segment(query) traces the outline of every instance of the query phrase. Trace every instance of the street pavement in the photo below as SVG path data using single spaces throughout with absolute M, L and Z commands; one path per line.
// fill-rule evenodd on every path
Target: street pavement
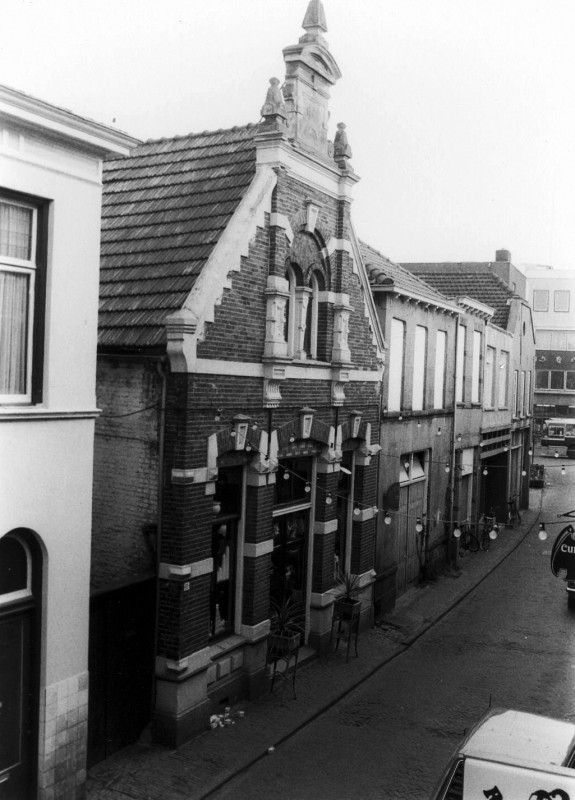
M 297 699 L 293 699 L 289 685 L 282 694 L 277 688 L 254 701 L 247 701 L 232 709 L 233 724 L 222 728 L 208 729 L 177 750 L 172 750 L 152 744 L 144 738 L 92 768 L 88 773 L 87 800 L 202 800 L 214 794 L 235 776 L 239 776 L 262 759 L 273 757 L 273 751 L 349 695 L 357 687 L 411 647 L 426 632 L 458 604 L 516 549 L 538 522 L 541 492 L 532 489 L 529 511 L 522 512 L 522 524 L 512 529 L 502 527 L 498 538 L 488 552 L 470 553 L 460 560 L 459 569 L 447 571 L 435 580 L 421 584 L 401 597 L 394 610 L 380 621 L 360 634 L 357 658 L 352 651 L 347 662 L 344 648 L 313 660 L 298 669 L 296 685 Z

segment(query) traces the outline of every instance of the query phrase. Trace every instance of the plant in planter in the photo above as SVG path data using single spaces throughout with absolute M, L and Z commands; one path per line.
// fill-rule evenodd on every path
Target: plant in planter
M 334 605 L 334 612 L 342 617 L 346 619 L 350 619 L 361 605 L 359 598 L 362 590 L 359 580 L 359 576 L 348 573 L 340 573 L 338 579 L 336 586 L 337 593 Z
M 270 624 L 270 634 L 268 642 L 268 651 L 271 658 L 277 658 L 287 653 L 291 653 L 299 647 L 302 634 L 305 628 L 304 605 L 292 595 L 288 596 L 284 595 L 280 601 L 272 599 L 271 603 Z

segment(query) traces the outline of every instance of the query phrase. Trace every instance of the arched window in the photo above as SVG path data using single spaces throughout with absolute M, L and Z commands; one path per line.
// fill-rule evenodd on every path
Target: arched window
M 325 282 L 323 274 L 318 270 L 314 270 L 310 273 L 309 282 L 309 287 L 311 291 L 308 301 L 306 319 L 306 326 L 304 342 L 304 348 L 308 358 L 316 360 L 327 360 L 324 351 L 323 342 L 325 331 L 325 310 L 325 303 L 320 303 L 320 292 L 323 292 L 325 288 Z
M 285 277 L 288 283 L 289 296 L 286 305 L 284 336 L 288 346 L 287 348 L 288 356 L 293 358 L 297 353 L 298 309 L 298 305 L 296 299 L 296 286 L 301 285 L 301 273 L 297 265 L 287 263 Z

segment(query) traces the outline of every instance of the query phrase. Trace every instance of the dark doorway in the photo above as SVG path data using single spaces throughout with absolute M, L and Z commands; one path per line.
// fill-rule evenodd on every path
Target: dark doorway
M 88 767 L 92 766 L 124 747 L 136 741 L 151 719 L 154 671 L 155 579 L 150 579 L 91 598 L 90 611 L 89 667 L 90 677 L 88 743 Z
M 39 582 L 41 573 L 39 549 L 31 535 L 24 531 L 15 531 L 0 539 L 0 799 L 5 800 L 30 800 L 36 796 L 38 709 L 38 646 L 36 624 L 38 613 L 36 599 L 39 595 Z

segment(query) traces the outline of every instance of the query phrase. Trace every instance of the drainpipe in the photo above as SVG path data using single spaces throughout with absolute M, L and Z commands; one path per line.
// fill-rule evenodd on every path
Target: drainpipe
M 159 574 L 161 559 L 162 527 L 163 499 L 164 471 L 165 431 L 167 384 L 167 375 L 170 367 L 166 359 L 162 358 L 155 366 L 161 382 L 159 418 L 158 451 L 157 509 L 156 553 L 155 576 L 156 593 L 155 600 L 154 643 L 154 663 L 156 658 L 158 648 L 160 593 Z M 152 715 L 155 708 L 156 691 L 155 670 L 154 665 L 154 676 L 152 696 Z
M 460 331 L 460 318 L 458 314 L 456 318 L 455 353 L 455 364 L 453 386 L 453 410 L 452 423 L 451 444 L 451 467 L 449 484 L 450 492 L 449 517 L 449 528 L 447 544 L 448 556 L 448 563 L 452 563 L 457 567 L 457 550 L 453 544 L 452 532 L 454 515 L 455 502 L 455 471 L 456 473 L 455 460 L 456 426 L 457 416 L 457 394 L 458 360 L 458 354 Z M 449 551 L 452 546 L 454 550 L 453 558 Z

